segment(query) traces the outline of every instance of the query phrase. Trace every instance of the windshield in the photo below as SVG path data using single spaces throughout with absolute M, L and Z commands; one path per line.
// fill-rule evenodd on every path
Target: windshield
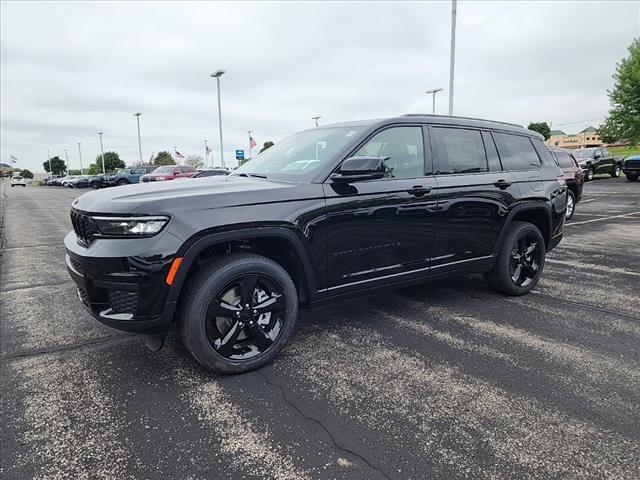
M 584 158 L 589 158 L 593 157 L 593 156 L 595 149 L 577 149 L 579 150 L 575 150 L 571 153 L 573 153 L 575 157 Z
M 126 172 L 126 169 L 122 168 L 118 168 L 120 169 L 117 169 L 115 173 L 117 174 L 121 174 Z
M 348 144 L 364 127 L 351 127 L 339 127 L 319 128 L 298 133 L 291 136 L 264 151 L 255 158 L 247 162 L 234 171 L 233 175 L 243 174 L 247 175 L 252 174 L 271 178 L 295 181 L 309 181 L 319 168 L 327 163 L 337 152 Z
M 175 167 L 173 166 L 161 166 L 157 168 L 151 173 L 171 173 L 173 172 Z

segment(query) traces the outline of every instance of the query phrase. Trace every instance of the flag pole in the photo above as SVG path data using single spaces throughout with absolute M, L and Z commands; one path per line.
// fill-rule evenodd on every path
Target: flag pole
M 249 143 L 249 159 L 253 158 L 252 157 L 251 153 L 252 151 L 252 138 L 251 136 L 252 130 L 250 130 L 248 131 Z

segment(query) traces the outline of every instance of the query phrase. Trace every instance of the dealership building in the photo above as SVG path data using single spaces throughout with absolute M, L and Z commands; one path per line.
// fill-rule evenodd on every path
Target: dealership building
M 547 146 L 572 149 L 573 148 L 597 147 L 602 145 L 603 143 L 595 128 L 590 126 L 578 133 L 574 134 L 567 134 L 561 130 L 554 130 L 550 132 L 550 138 L 545 143 Z

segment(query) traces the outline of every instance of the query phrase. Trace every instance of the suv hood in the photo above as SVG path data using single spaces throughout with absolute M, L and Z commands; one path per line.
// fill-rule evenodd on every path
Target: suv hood
M 155 182 L 141 183 L 87 192 L 72 202 L 72 208 L 91 213 L 114 214 L 127 214 L 131 213 L 148 214 L 175 213 L 183 210 L 206 209 L 214 209 L 226 207 L 295 200 L 321 195 L 322 190 L 321 185 L 313 185 L 320 188 L 310 188 L 310 184 L 300 184 L 250 177 L 232 175 L 187 179 L 180 179 L 168 182 Z

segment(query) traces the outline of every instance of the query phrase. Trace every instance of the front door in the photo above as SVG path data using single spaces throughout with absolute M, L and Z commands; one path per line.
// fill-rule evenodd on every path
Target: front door
M 425 139 L 422 126 L 394 126 L 375 133 L 353 155 L 379 156 L 385 158 L 386 176 L 382 179 L 357 182 L 347 185 L 333 183 L 329 180 L 324 186 L 327 205 L 329 294 L 337 294 L 368 288 L 379 282 L 387 283 L 395 278 L 400 281 L 410 276 L 424 276 L 428 274 L 428 266 L 434 234 L 434 220 L 437 203 L 436 181 L 431 173 L 430 149 L 425 147 Z

